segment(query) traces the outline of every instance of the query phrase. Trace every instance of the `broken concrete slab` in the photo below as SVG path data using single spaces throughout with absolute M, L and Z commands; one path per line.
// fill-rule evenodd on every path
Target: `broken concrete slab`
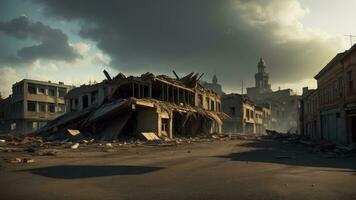
M 148 141 L 161 140 L 155 133 L 151 132 L 142 132 L 141 135 Z
M 33 163 L 36 161 L 34 159 L 30 158 L 24 158 L 23 161 L 23 163 Z
M 80 131 L 75 129 L 67 129 L 68 133 L 73 136 L 76 136 L 80 134 Z

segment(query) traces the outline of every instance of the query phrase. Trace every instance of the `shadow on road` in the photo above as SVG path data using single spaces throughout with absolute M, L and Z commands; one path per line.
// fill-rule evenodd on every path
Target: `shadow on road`
M 38 175 L 52 178 L 69 179 L 77 179 L 82 178 L 99 177 L 105 176 L 124 175 L 136 175 L 148 173 L 159 170 L 164 169 L 161 167 L 135 166 L 116 165 L 112 166 L 108 165 L 107 166 L 85 165 L 61 165 L 57 166 L 53 166 L 47 167 L 22 170 L 20 171 L 28 171 L 34 174 Z
M 242 151 L 231 153 L 227 155 L 217 156 L 223 158 L 228 158 L 234 161 L 245 161 L 256 162 L 273 163 L 290 165 L 310 167 L 322 167 L 329 168 L 346 169 L 350 172 L 353 172 L 356 176 L 356 158 L 354 157 L 342 158 L 344 157 L 325 158 L 321 156 L 327 156 L 327 152 L 322 152 L 319 154 L 313 152 L 307 147 L 302 145 L 292 144 L 285 144 L 281 142 L 277 141 L 269 140 L 251 140 L 251 141 L 237 145 L 237 146 L 242 147 L 246 147 L 246 151 Z M 344 169 L 339 171 L 345 171 Z

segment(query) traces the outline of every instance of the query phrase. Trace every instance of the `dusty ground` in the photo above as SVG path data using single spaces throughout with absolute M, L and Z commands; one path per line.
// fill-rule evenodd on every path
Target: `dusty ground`
M 356 199 L 356 158 L 327 158 L 321 153 L 316 153 L 302 145 L 284 143 L 277 141 L 259 139 L 261 140 L 239 140 L 207 142 L 164 147 L 151 146 L 129 147 L 115 147 L 109 152 L 104 152 L 95 148 L 63 149 L 55 156 L 34 156 L 35 163 L 27 164 L 19 164 L 7 163 L 4 159 L 18 157 L 32 157 L 21 153 L 0 152 L 0 199 L 274 199 L 318 199 L 322 200 L 335 199 Z

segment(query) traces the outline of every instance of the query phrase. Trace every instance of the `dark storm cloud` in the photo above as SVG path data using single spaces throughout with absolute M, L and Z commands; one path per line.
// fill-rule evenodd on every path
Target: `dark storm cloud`
M 77 58 L 81 57 L 68 43 L 68 38 L 62 31 L 58 29 L 54 29 L 40 22 L 32 22 L 28 17 L 24 16 L 19 17 L 6 22 L 0 21 L 0 37 L 2 33 L 20 40 L 27 40 L 29 39 L 39 43 L 31 46 L 24 47 L 18 50 L 16 55 L 0 55 L 1 63 L 24 63 L 33 61 L 37 59 L 63 60 L 68 61 L 72 61 Z
M 142 0 L 109 0 L 105 1 L 83 0 L 64 0 L 60 1 L 52 0 L 36 0 L 44 6 L 43 11 L 46 16 L 70 20 L 78 20 L 82 23 L 80 34 L 83 38 L 91 39 L 97 42 L 98 47 L 110 56 L 112 60 L 111 65 L 119 69 L 141 72 L 148 70 L 167 72 L 172 69 L 182 72 L 195 71 L 206 72 L 210 74 L 216 72 L 224 84 L 234 88 L 243 79 L 248 79 L 250 84 L 253 83 L 253 73 L 257 70 L 256 63 L 261 55 L 265 58 L 273 82 L 295 82 L 307 78 L 311 78 L 326 62 L 334 53 L 337 41 L 321 37 L 317 34 L 306 31 L 298 23 L 298 17 L 304 13 L 297 0 L 196 0 L 156 0 L 152 1 Z

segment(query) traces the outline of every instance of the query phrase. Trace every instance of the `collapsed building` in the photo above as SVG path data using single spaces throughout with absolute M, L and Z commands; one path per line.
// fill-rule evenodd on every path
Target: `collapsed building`
M 213 91 L 202 86 L 199 82 L 202 75 L 191 73 L 181 78 L 174 72 L 176 79 L 163 75 L 156 76 L 150 73 L 143 74 L 138 77 L 131 76 L 127 77 L 121 73 L 113 78 L 104 70 L 107 79 L 100 83 L 92 85 L 85 85 L 74 89 L 67 94 L 65 99 L 69 112 L 49 123 L 36 133 L 50 140 L 63 138 L 74 130 L 79 131 L 82 135 L 89 136 L 102 140 L 110 140 L 122 137 L 141 137 L 145 133 L 153 133 L 160 137 L 172 138 L 175 136 L 192 136 L 202 134 L 222 133 L 222 119 L 227 116 L 221 112 L 221 103 L 220 96 Z

